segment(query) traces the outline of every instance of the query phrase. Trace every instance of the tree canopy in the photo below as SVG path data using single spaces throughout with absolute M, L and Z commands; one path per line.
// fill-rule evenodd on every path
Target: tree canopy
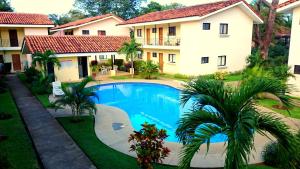
M 179 3 L 174 3 L 163 5 L 160 4 L 156 2 L 152 1 L 145 7 L 142 7 L 140 12 L 141 16 L 142 14 L 146 14 L 151 12 L 160 11 L 174 9 L 180 8 L 185 6 Z
M 66 14 L 60 15 L 54 14 L 50 14 L 49 17 L 56 25 L 60 25 L 77 20 L 82 19 L 87 17 L 87 15 L 86 15 L 80 11 L 78 10 L 71 10 Z
M 0 0 L 0 11 L 2 11 L 13 12 L 13 8 L 11 7 L 10 2 L 9 0 Z

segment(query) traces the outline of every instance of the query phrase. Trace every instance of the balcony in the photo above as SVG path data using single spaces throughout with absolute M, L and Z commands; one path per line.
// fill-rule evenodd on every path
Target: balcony
M 136 38 L 136 42 L 142 44 L 143 48 L 147 48 L 156 49 L 156 48 L 163 49 L 180 49 L 180 37 L 176 37 L 170 36 L 169 37 L 165 37 L 161 39 L 159 38 L 150 38 L 138 37 Z
M 23 41 L 19 41 L 18 39 L 13 40 L 9 39 L 0 39 L 0 50 L 21 50 L 22 42 Z

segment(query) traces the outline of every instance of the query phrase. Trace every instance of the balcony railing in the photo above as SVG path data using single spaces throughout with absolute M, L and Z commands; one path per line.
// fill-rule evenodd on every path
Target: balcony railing
M 138 37 L 137 39 L 136 37 L 136 42 L 142 44 L 144 46 L 180 46 L 180 38 L 178 37 L 164 37 L 163 39 L 155 38 L 150 38 Z
M 0 47 L 21 47 L 22 43 L 22 41 L 18 41 L 16 38 L 16 40 L 4 39 L 0 39 Z

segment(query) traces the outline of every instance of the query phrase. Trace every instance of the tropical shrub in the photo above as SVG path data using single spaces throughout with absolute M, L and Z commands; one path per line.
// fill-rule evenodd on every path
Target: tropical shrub
M 154 63 L 150 60 L 151 61 L 143 61 L 141 64 L 140 68 L 139 68 L 140 70 L 139 71 L 142 76 L 146 79 L 151 79 L 156 78 L 159 72 L 159 67 L 158 65 Z
M 142 169 L 153 169 L 152 163 L 156 163 L 160 162 L 166 157 L 167 157 L 170 152 L 168 148 L 163 146 L 164 140 L 168 137 L 166 131 L 167 130 L 160 130 L 155 127 L 155 125 L 146 123 L 142 125 L 143 128 L 139 131 L 134 131 L 134 133 L 129 136 L 129 141 L 127 142 L 132 143 L 130 147 L 130 151 L 135 151 L 137 155 L 137 161 L 141 168 Z
M 133 63 L 135 71 L 135 74 L 137 75 L 142 71 L 140 69 L 142 65 L 144 62 L 145 61 L 139 60 L 135 60 Z
M 53 80 L 53 74 L 45 75 L 44 72 L 42 72 L 37 76 L 35 77 L 32 83 L 31 88 L 32 92 L 36 94 L 50 94 L 52 92 L 52 88 L 51 83 Z
M 88 89 L 84 87 L 88 84 L 88 83 L 93 81 L 91 77 L 88 77 L 81 82 L 72 85 L 62 84 L 62 89 L 64 93 L 64 95 L 55 101 L 54 104 L 56 108 L 56 110 L 60 108 L 64 108 L 64 106 L 68 106 L 71 108 L 73 117 L 71 122 L 78 122 L 82 121 L 81 116 L 83 114 L 88 111 L 89 115 L 91 115 L 95 114 L 97 110 L 97 109 L 94 102 L 92 101 L 91 97 L 98 97 L 94 92 L 92 89 Z
M 24 72 L 24 73 L 26 77 L 26 82 L 29 83 L 33 82 L 33 81 L 36 77 L 40 75 L 40 71 L 39 71 L 33 67 L 28 67 L 30 68 L 26 68 Z
M 256 66 L 261 66 L 264 62 L 263 58 L 262 60 L 261 52 L 259 50 L 254 52 L 249 56 L 248 57 L 246 61 L 248 65 L 247 64 L 247 68 L 252 68 Z
M 198 152 L 201 145 L 206 143 L 209 148 L 211 138 L 217 134 L 223 134 L 227 136 L 226 149 L 225 169 L 242 169 L 247 168 L 249 157 L 254 149 L 254 138 L 257 133 L 268 133 L 273 136 L 282 147 L 282 154 L 294 153 L 299 142 L 294 140 L 294 135 L 290 132 L 290 128 L 278 117 L 267 113 L 261 112 L 255 107 L 255 96 L 261 93 L 270 93 L 288 107 L 290 106 L 289 97 L 283 94 L 287 87 L 275 79 L 259 77 L 251 79 L 251 81 L 244 81 L 240 86 L 233 88 L 227 85 L 222 81 L 199 78 L 188 83 L 182 93 L 182 105 L 188 102 L 191 98 L 195 99 L 196 104 L 191 111 L 183 115 L 179 122 L 176 134 L 180 142 L 184 143 L 183 151 L 181 155 L 180 164 L 180 168 L 189 168 L 193 156 Z M 213 106 L 215 110 L 203 108 L 208 105 Z
M 273 68 L 270 70 L 273 76 L 278 79 L 285 83 L 288 79 L 290 77 L 294 77 L 294 76 L 290 71 L 291 68 L 287 65 L 283 64 L 283 65 L 271 67 Z
M 225 80 L 226 75 L 228 75 L 228 72 L 218 71 L 220 72 L 216 72 L 214 75 L 214 79 L 217 80 Z
M 46 50 L 46 51 L 42 53 L 40 52 L 35 52 L 37 53 L 33 54 L 32 59 L 32 65 L 35 66 L 36 66 L 37 63 L 41 66 L 44 73 L 46 76 L 48 73 L 48 66 L 47 68 L 48 63 L 52 63 L 52 64 L 57 66 L 60 67 L 61 65 L 58 59 L 57 58 L 56 56 L 55 58 L 55 54 L 54 52 L 50 50 Z

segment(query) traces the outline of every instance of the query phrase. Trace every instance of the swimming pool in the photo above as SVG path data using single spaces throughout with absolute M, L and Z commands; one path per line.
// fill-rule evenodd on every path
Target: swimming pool
M 96 92 L 100 99 L 94 99 L 95 103 L 102 104 L 119 108 L 127 112 L 133 127 L 136 130 L 140 130 L 143 123 L 147 122 L 151 124 L 155 124 L 158 128 L 167 130 L 167 134 L 170 136 L 165 140 L 172 142 L 177 142 L 177 137 L 176 139 L 175 132 L 177 127 L 177 123 L 181 116 L 185 113 L 192 109 L 193 102 L 191 99 L 184 107 L 180 105 L 180 97 L 181 91 L 175 88 L 168 86 L 159 84 L 147 83 L 135 83 L 117 83 L 107 84 L 95 86 Z M 212 143 L 220 142 L 224 142 L 226 140 L 226 136 L 220 134 L 214 136 L 211 140 Z

